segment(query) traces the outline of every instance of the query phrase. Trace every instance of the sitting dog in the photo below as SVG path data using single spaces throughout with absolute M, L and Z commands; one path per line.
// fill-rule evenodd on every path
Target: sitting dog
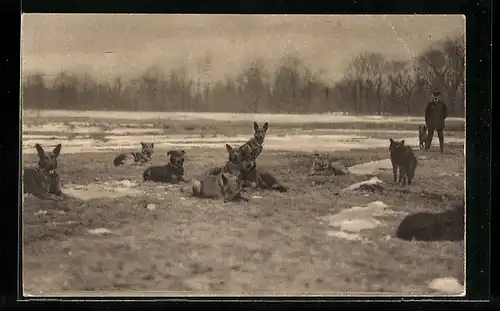
M 149 167 L 144 171 L 143 176 L 144 181 L 151 181 L 158 182 L 171 183 L 188 182 L 184 178 L 184 170 L 183 166 L 184 162 L 184 158 L 186 154 L 184 150 L 170 150 L 167 154 L 170 158 L 168 163 L 163 166 L 153 166 Z
M 116 157 L 113 162 L 114 166 L 119 166 L 123 165 L 127 163 L 131 163 L 142 164 L 151 161 L 154 150 L 154 143 L 148 143 L 140 142 L 142 147 L 140 152 L 121 153 Z
M 61 148 L 61 144 L 57 145 L 52 152 L 45 152 L 40 143 L 35 145 L 39 159 L 37 166 L 24 168 L 23 173 L 23 193 L 28 193 L 33 195 L 38 198 L 45 200 L 50 200 L 59 201 L 64 199 L 64 196 L 60 188 L 60 179 L 58 174 L 56 171 L 58 164 L 57 159 L 60 154 Z
M 241 186 L 244 187 L 246 186 L 245 173 L 251 170 L 255 166 L 255 162 L 252 157 L 249 157 L 247 153 L 238 148 L 233 148 L 228 144 L 226 144 L 226 149 L 228 153 L 228 159 L 225 166 L 212 168 L 205 173 L 205 175 L 219 175 L 223 173 L 228 173 L 238 177 L 241 182 Z

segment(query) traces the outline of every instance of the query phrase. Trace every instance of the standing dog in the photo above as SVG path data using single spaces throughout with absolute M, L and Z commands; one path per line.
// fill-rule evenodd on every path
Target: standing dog
M 419 130 L 418 134 L 419 140 L 419 148 L 420 150 L 424 150 L 427 142 L 428 133 L 427 135 L 427 129 L 426 125 L 419 125 Z
M 394 178 L 394 182 L 400 181 L 405 187 L 406 183 L 406 179 L 408 179 L 408 185 L 411 185 L 412 180 L 415 176 L 415 170 L 417 166 L 417 158 L 413 152 L 413 149 L 409 146 L 405 146 L 405 141 L 403 140 L 398 142 L 390 138 L 389 141 L 391 142 L 389 146 L 389 151 L 391 155 L 392 173 Z M 398 177 L 398 169 L 399 171 L 399 180 Z
M 140 152 L 121 153 L 115 158 L 113 162 L 114 166 L 118 166 L 123 165 L 128 162 L 130 162 L 142 164 L 151 161 L 154 150 L 154 143 L 148 143 L 140 142 L 142 147 Z
M 397 142 L 390 138 L 390 144 L 389 149 L 390 153 L 390 157 L 393 169 L 393 178 L 395 183 L 398 181 L 404 185 L 406 185 L 406 181 L 408 178 L 408 184 L 410 185 L 415 175 L 415 171 L 417 164 L 417 159 L 411 147 L 409 146 L 405 146 L 405 141 L 404 140 Z M 398 177 L 398 169 L 399 171 L 399 180 Z
M 61 148 L 61 144 L 57 145 L 52 152 L 45 152 L 41 145 L 37 143 L 36 148 L 39 160 L 35 167 L 28 167 L 24 169 L 23 180 L 23 193 L 29 193 L 41 199 L 58 201 L 63 200 L 64 196 L 60 188 L 60 179 L 58 174 L 56 171 L 58 164 L 57 159 L 60 154 Z
M 170 156 L 169 163 L 163 166 L 152 166 L 147 168 L 143 173 L 143 177 L 144 181 L 151 181 L 160 182 L 171 183 L 188 182 L 184 178 L 184 170 L 183 166 L 184 162 L 184 158 L 186 154 L 184 150 L 172 150 L 167 152 L 167 155 Z

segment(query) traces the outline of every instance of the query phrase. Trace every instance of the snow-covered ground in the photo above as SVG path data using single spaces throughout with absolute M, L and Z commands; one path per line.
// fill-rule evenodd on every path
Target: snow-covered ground
M 45 110 L 38 113 L 36 110 L 26 109 L 23 112 L 23 117 L 56 117 L 67 118 L 76 117 L 98 119 L 113 119 L 136 120 L 183 120 L 192 121 L 201 120 L 224 121 L 232 121 L 236 122 L 241 121 L 267 120 L 269 122 L 281 122 L 302 124 L 305 123 L 322 123 L 363 122 L 381 122 L 385 123 L 389 122 L 416 123 L 423 122 L 423 117 L 380 116 L 351 116 L 343 114 L 336 114 L 332 113 L 324 114 L 311 114 L 305 115 L 283 114 L 262 114 L 240 113 L 203 113 L 181 112 L 142 112 L 120 111 L 82 111 L 60 110 Z M 453 118 L 449 117 L 447 121 L 464 121 L 464 118 Z
M 198 119 L 206 123 L 221 121 L 241 121 L 266 120 L 271 123 L 296 123 L 297 127 L 271 132 L 266 136 L 265 145 L 266 150 L 285 151 L 335 151 L 387 147 L 389 137 L 406 140 L 407 145 L 418 146 L 416 131 L 383 129 L 302 129 L 300 124 L 313 123 L 371 122 L 386 122 L 421 124 L 423 118 L 409 117 L 365 116 L 350 116 L 330 114 L 314 115 L 246 114 L 208 113 L 111 112 L 95 111 L 43 111 L 37 118 L 36 111 L 24 110 L 23 116 L 27 121 L 23 123 L 22 150 L 24 154 L 35 153 L 34 144 L 39 143 L 50 148 L 60 143 L 63 145 L 63 153 L 75 153 L 102 152 L 135 149 L 139 148 L 141 141 L 155 143 L 155 149 L 183 148 L 187 149 L 195 147 L 222 148 L 227 143 L 235 145 L 247 141 L 252 131 L 245 135 L 236 134 L 228 136 L 216 133 L 203 135 L 198 133 L 174 134 L 167 135 L 161 127 L 164 122 L 153 122 L 159 120 L 187 120 L 195 123 Z M 446 142 L 464 142 L 460 135 L 446 133 Z M 51 121 L 47 117 L 70 117 L 69 122 Z M 86 117 L 93 121 L 70 120 L 77 117 Z M 113 119 L 124 119 L 120 124 L 107 122 Z M 138 123 L 133 120 L 148 120 L 152 123 Z M 464 122 L 457 119 L 449 118 L 449 122 Z

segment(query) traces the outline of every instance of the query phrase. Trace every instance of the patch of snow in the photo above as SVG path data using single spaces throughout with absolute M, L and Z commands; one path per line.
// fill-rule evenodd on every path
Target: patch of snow
M 405 214 L 407 213 L 398 212 L 391 210 L 388 205 L 381 201 L 375 201 L 363 206 L 354 206 L 348 209 L 342 211 L 336 214 L 324 216 L 320 218 L 323 221 L 328 222 L 330 226 L 337 227 L 342 231 L 357 232 L 364 230 L 376 228 L 384 225 L 384 223 L 374 218 L 377 217 L 395 214 Z
M 377 177 L 373 177 L 369 180 L 360 182 L 353 184 L 346 188 L 342 189 L 342 192 L 349 191 L 354 191 L 359 189 L 363 186 L 373 186 L 375 187 L 380 186 L 380 188 L 382 183 L 384 182 Z
M 113 233 L 108 229 L 104 228 L 96 228 L 94 229 L 89 229 L 88 231 L 89 233 L 99 235 L 109 234 Z
M 46 215 L 47 213 L 47 211 L 45 210 L 41 210 L 34 213 L 35 216 L 42 215 Z
M 353 233 L 348 233 L 341 231 L 328 231 L 327 234 L 329 236 L 347 240 L 352 241 L 358 240 L 359 241 L 364 240 L 360 235 Z
M 366 207 L 375 209 L 378 208 L 384 209 L 388 207 L 390 207 L 382 201 L 375 201 L 366 205 Z
M 456 278 L 450 277 L 443 277 L 441 278 L 437 278 L 428 283 L 429 288 L 430 288 L 437 291 L 443 292 L 449 294 L 464 294 L 465 292 L 464 287 Z
M 152 211 L 156 209 L 156 208 L 155 204 L 147 204 L 146 207 L 148 210 Z
M 381 222 L 373 218 L 368 218 L 364 219 L 353 219 L 343 220 L 336 222 L 331 223 L 332 226 L 338 227 L 342 230 L 344 231 L 355 232 L 359 232 L 363 230 L 376 228 L 377 227 L 381 226 L 382 224 Z
M 378 173 L 383 170 L 391 170 L 392 168 L 392 164 L 390 160 L 391 159 L 383 159 L 385 160 L 371 161 L 355 165 L 348 168 L 348 169 L 351 174 L 360 175 L 374 175 Z
M 460 177 L 460 173 L 454 173 L 446 172 L 442 172 L 437 175 L 439 176 L 449 176 Z
M 115 198 L 127 196 L 136 196 L 144 193 L 140 190 L 131 188 L 132 187 L 117 187 L 117 184 L 115 182 L 114 186 L 108 186 L 114 184 L 108 182 L 103 184 L 94 184 L 84 185 L 68 184 L 63 187 L 63 192 L 69 195 L 77 198 L 81 200 L 89 200 L 103 198 Z

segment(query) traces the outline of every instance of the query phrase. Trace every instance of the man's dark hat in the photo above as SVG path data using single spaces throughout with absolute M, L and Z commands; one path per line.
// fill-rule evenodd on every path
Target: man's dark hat
M 434 96 L 440 95 L 441 94 L 440 91 L 435 90 L 432 92 Z

